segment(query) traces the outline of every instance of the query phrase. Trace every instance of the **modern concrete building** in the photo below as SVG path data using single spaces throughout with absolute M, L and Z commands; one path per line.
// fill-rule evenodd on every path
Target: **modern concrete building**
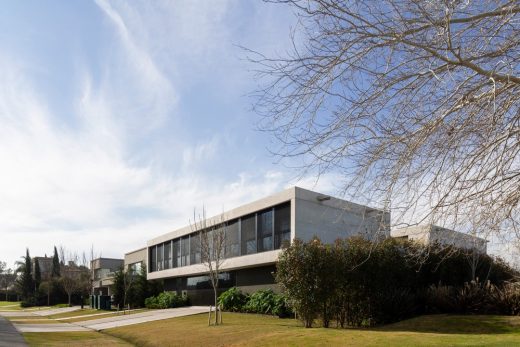
M 390 213 L 300 188 L 294 187 L 276 194 L 234 209 L 209 219 L 207 225 L 225 225 L 225 260 L 221 268 L 220 287 L 222 291 L 234 286 L 238 287 L 245 292 L 251 292 L 261 288 L 270 288 L 277 289 L 274 280 L 275 263 L 281 250 L 282 244 L 287 243 L 296 238 L 306 241 L 317 235 L 323 242 L 332 243 L 335 239 L 359 235 L 369 239 L 390 237 Z M 163 279 L 166 290 L 188 293 L 193 304 L 201 304 L 210 303 L 212 288 L 207 275 L 208 269 L 201 261 L 199 230 L 193 230 L 190 225 L 155 238 L 147 242 L 146 255 L 148 270 L 147 278 L 150 280 Z
M 91 278 L 92 282 L 93 294 L 98 295 L 111 295 L 111 287 L 113 284 L 114 272 L 115 272 L 124 266 L 124 259 L 102 258 L 98 258 L 91 261 Z
M 397 238 L 411 240 L 426 245 L 436 243 L 443 245 L 450 245 L 464 249 L 475 249 L 482 253 L 487 253 L 487 241 L 479 237 L 459 232 L 449 229 L 430 224 L 426 225 L 417 225 L 391 231 L 391 236 Z

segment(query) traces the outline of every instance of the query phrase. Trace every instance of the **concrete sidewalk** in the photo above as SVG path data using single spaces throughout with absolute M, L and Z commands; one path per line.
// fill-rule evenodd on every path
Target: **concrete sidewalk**
M 160 310 L 153 310 L 126 315 L 115 316 L 73 323 L 32 324 L 15 324 L 16 329 L 21 332 L 44 332 L 83 331 L 94 330 L 96 331 L 123 326 L 131 325 L 172 318 L 204 313 L 208 312 L 209 307 L 203 306 L 193 306 L 189 307 L 185 307 Z
M 28 346 L 21 334 L 17 331 L 13 325 L 7 320 L 4 317 L 0 316 L 0 347 L 26 347 Z
M 33 314 L 41 316 L 48 316 L 56 314 L 64 313 L 69 312 L 81 310 L 81 306 L 72 306 L 74 307 L 69 307 L 55 308 L 42 310 L 36 311 L 32 311 Z
M 19 332 L 70 332 L 87 331 L 91 331 L 89 329 L 69 323 L 59 323 L 39 324 L 41 323 L 35 324 L 24 324 L 26 323 L 17 324 L 15 323 L 14 325 Z
M 129 315 L 118 316 L 80 322 L 74 323 L 83 327 L 98 331 L 117 327 L 143 323 L 160 320 L 185 316 L 208 312 L 209 307 L 203 306 L 192 306 L 190 307 L 184 307 L 168 309 L 147 311 L 142 313 L 137 313 Z

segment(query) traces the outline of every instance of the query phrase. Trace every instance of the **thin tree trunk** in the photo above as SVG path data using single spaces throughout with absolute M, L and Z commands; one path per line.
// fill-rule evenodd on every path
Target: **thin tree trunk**
M 214 289 L 214 295 L 215 311 L 215 325 L 218 325 L 218 316 L 219 314 L 217 306 L 217 291 L 215 287 Z

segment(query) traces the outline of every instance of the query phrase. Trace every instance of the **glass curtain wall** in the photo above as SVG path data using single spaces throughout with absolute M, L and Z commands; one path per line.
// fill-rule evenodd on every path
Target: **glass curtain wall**
M 256 213 L 248 216 L 241 219 L 241 255 L 253 254 L 257 252 L 256 239 Z
M 264 211 L 257 214 L 257 234 L 258 252 L 268 251 L 273 249 L 273 209 L 268 210 Z
M 274 248 L 279 249 L 285 244 L 290 242 L 291 233 L 290 226 L 290 203 L 286 203 L 275 207 L 274 220 Z
M 226 236 L 225 234 L 226 239 L 225 256 L 227 258 L 238 256 L 240 255 L 240 245 L 239 224 L 240 226 L 239 220 L 235 220 L 228 224 L 226 228 Z
M 289 243 L 291 232 L 290 228 L 291 210 L 290 201 L 268 209 L 229 221 L 224 228 L 225 240 L 221 256 L 228 258 L 276 249 L 280 249 L 285 243 Z M 197 232 L 149 247 L 149 272 L 201 263 L 203 259 L 201 247 L 201 233 Z M 207 231 L 208 244 L 210 253 L 214 252 L 213 237 L 215 230 Z

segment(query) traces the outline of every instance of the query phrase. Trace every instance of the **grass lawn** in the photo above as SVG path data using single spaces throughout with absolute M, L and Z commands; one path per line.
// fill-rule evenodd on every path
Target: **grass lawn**
M 3 301 L 0 301 L 0 308 L 6 306 L 19 306 L 20 302 Z
M 134 346 L 115 337 L 105 335 L 101 333 L 88 331 L 90 332 L 70 332 L 48 333 L 24 333 L 23 336 L 28 344 L 31 346 L 89 346 L 95 347 L 100 346 Z
M 216 327 L 207 327 L 207 314 L 183 317 L 105 330 L 101 332 L 55 333 L 23 333 L 30 346 L 95 346 L 99 345 L 118 346 L 225 346 L 403 346 L 520 346 L 520 317 L 496 316 L 469 316 L 435 315 L 422 316 L 382 327 L 371 329 L 328 329 L 320 328 L 304 329 L 300 322 L 290 319 L 279 319 L 274 317 L 248 314 L 224 313 L 224 325 Z
M 0 301 L 0 311 L 8 311 L 21 310 L 20 303 L 21 302 L 2 301 Z
M 374 329 L 328 329 L 320 328 L 304 329 L 298 321 L 265 316 L 233 313 L 224 313 L 224 325 L 217 327 L 207 327 L 207 315 L 191 316 L 105 330 L 106 334 L 119 337 L 140 346 L 200 346 L 223 345 L 246 346 L 338 346 L 342 345 L 355 346 L 420 346 L 443 345 L 472 346 L 520 346 L 520 317 L 490 316 L 455 316 L 441 315 L 423 316 Z

